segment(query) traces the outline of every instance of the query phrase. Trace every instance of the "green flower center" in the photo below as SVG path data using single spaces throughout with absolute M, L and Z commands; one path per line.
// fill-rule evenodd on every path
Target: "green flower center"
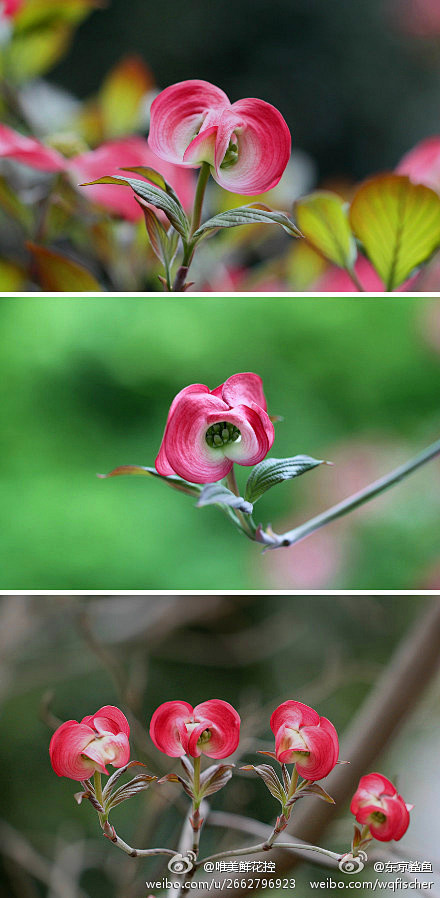
M 371 820 L 379 824 L 382 824 L 386 822 L 386 815 L 383 813 L 379 811 L 373 811 L 371 815 Z
M 203 745 L 209 742 L 211 738 L 211 733 L 209 729 L 205 729 L 201 734 L 197 742 L 198 745 Z
M 237 162 L 238 158 L 238 144 L 231 139 L 229 145 L 222 162 L 220 166 L 221 170 L 232 166 Z
M 221 448 L 231 443 L 235 442 L 240 438 L 241 434 L 238 428 L 234 424 L 222 421 L 213 425 L 205 432 L 205 439 L 208 445 L 212 448 Z

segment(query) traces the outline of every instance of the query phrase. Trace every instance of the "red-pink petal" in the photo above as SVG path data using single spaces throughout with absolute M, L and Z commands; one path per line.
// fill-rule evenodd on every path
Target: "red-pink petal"
M 440 190 L 440 136 L 433 136 L 421 141 L 407 153 L 403 156 L 396 169 L 397 173 L 408 175 L 413 183 L 419 184 L 423 184 L 439 192 Z
M 127 719 L 120 709 L 114 706 L 107 705 L 100 708 L 95 714 L 83 718 L 81 722 L 89 725 L 98 731 L 116 734 L 123 733 L 129 738 L 130 732 L 130 728 Z M 100 723 L 100 729 L 96 726 L 98 720 Z
M 339 748 L 337 734 L 332 724 L 326 718 L 321 718 L 321 726 L 302 727 L 300 733 L 307 745 L 310 754 L 296 763 L 298 773 L 306 779 L 314 781 L 326 777 L 334 767 L 337 761 Z
M 225 477 L 233 465 L 223 454 L 208 446 L 205 437 L 206 432 L 210 425 L 208 421 L 209 415 L 213 415 L 216 421 L 227 420 L 224 416 L 229 410 L 225 402 L 207 392 L 191 392 L 182 391 L 178 400 L 174 402 L 174 407 L 167 423 L 161 448 L 156 461 L 156 468 L 160 474 L 168 474 L 170 470 L 181 477 L 194 483 L 203 483 L 214 482 Z
M 127 736 L 122 732 L 116 735 L 112 734 L 103 736 L 94 740 L 86 746 L 83 752 L 84 756 L 91 759 L 103 773 L 108 774 L 105 764 L 110 764 L 117 769 L 128 763 L 130 755 L 130 749 Z
M 170 701 L 160 705 L 153 714 L 150 725 L 150 735 L 154 743 L 159 750 L 171 757 L 180 757 L 186 752 L 182 745 L 179 733 L 179 729 L 186 720 L 192 716 L 193 712 L 192 706 L 186 702 L 182 701 Z
M 223 450 L 224 457 L 232 462 L 245 466 L 255 465 L 264 459 L 273 444 L 275 434 L 273 425 L 268 416 L 261 408 L 253 403 L 251 406 L 240 405 L 223 413 L 220 419 L 217 413 L 207 415 L 206 420 L 208 427 L 221 420 L 234 424 L 240 431 L 240 439 L 225 446 Z M 213 454 L 219 451 L 213 448 Z
M 186 753 L 193 757 L 199 757 L 202 753 L 206 753 L 202 747 L 197 745 L 197 743 L 201 735 L 207 730 L 211 730 L 212 726 L 210 720 L 201 720 L 189 733 L 186 729 L 184 734 L 181 726 L 180 731 L 181 741 Z
M 49 748 L 50 760 L 55 773 L 59 776 L 65 776 L 71 779 L 79 781 L 86 779 L 93 774 L 96 768 L 95 763 L 86 761 L 83 757 L 83 753 L 88 744 L 92 742 L 96 734 L 90 726 L 71 720 L 61 725 L 52 736 Z
M 213 126 L 207 129 L 203 129 L 191 142 L 184 153 L 183 161 L 189 165 L 199 165 L 204 162 L 208 162 L 210 165 L 214 165 L 217 131 L 217 127 Z
M 32 168 L 48 172 L 56 172 L 66 170 L 66 161 L 56 150 L 46 147 L 35 138 L 25 136 L 3 124 L 0 124 L 0 157 L 10 158 L 16 161 L 27 165 Z
M 207 116 L 213 110 L 231 106 L 230 102 L 226 94 L 220 89 L 208 82 L 194 79 L 177 83 L 163 90 L 154 101 L 151 108 L 150 131 L 148 140 L 151 148 L 160 158 L 176 164 L 183 164 L 184 154 L 190 143 L 197 135 L 202 127 Z
M 194 176 L 191 172 L 166 162 L 156 156 L 145 139 L 138 135 L 104 143 L 96 149 L 75 157 L 69 163 L 69 170 L 75 183 L 95 180 L 103 176 L 130 177 L 129 173 L 121 171 L 122 167 L 146 166 L 159 171 L 175 190 L 185 209 L 190 209 L 193 201 L 195 188 Z M 90 187 L 79 187 L 80 192 L 90 200 L 118 215 L 130 221 L 137 221 L 143 216 L 143 212 L 130 189 L 124 189 L 119 186 L 105 185 L 95 185 Z M 140 175 L 131 175 L 139 180 L 144 180 Z
M 297 730 L 301 726 L 309 726 L 318 725 L 320 720 L 319 714 L 312 708 L 300 702 L 288 700 L 276 708 L 271 717 L 270 722 L 270 727 L 275 735 L 280 727 L 285 725 Z
M 23 5 L 23 0 L 4 0 L 0 5 L 0 18 L 2 13 L 5 17 L 10 18 L 14 17 Z
M 217 759 L 228 757 L 235 751 L 239 743 L 240 725 L 240 717 L 237 711 L 227 701 L 212 699 L 197 705 L 194 709 L 194 716 L 211 720 L 211 740 L 202 746 L 202 751 L 205 755 Z
M 218 183 L 226 189 L 236 193 L 247 195 L 255 195 L 268 191 L 278 183 L 289 161 L 291 150 L 291 140 L 289 128 L 280 112 L 273 106 L 265 101 L 254 98 L 247 98 L 232 104 L 231 111 L 244 122 L 234 129 L 238 147 L 238 159 L 232 166 L 221 168 L 221 159 L 217 160 L 213 176 Z
M 251 372 L 244 372 L 232 376 L 213 391 L 213 395 L 219 395 L 231 408 L 238 405 L 254 403 L 267 412 L 267 405 L 263 389 L 262 380 L 259 376 Z

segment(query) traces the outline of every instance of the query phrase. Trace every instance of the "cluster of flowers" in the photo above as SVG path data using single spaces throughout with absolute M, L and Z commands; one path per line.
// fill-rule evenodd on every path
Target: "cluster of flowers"
M 228 702 L 213 698 L 193 707 L 185 701 L 169 701 L 159 706 L 152 716 L 150 727 L 150 735 L 156 747 L 167 756 L 199 758 L 202 754 L 215 759 L 223 759 L 233 754 L 238 747 L 240 732 L 240 716 Z M 104 706 L 93 715 L 84 717 L 81 722 L 70 720 L 60 726 L 52 737 L 49 750 L 52 767 L 57 775 L 83 782 L 97 771 L 108 775 L 107 764 L 119 769 L 128 763 L 130 755 L 129 739 L 130 731 L 127 719 L 119 709 L 113 706 Z M 301 702 L 289 700 L 278 706 L 271 716 L 270 725 L 275 738 L 275 752 L 273 756 L 281 764 L 295 764 L 299 775 L 309 782 L 315 782 L 327 776 L 338 762 L 339 744 L 336 729 L 329 720 Z M 389 780 L 380 774 L 372 773 L 362 778 L 351 802 L 351 810 L 358 822 L 369 829 L 371 836 L 380 841 L 400 840 L 408 828 L 411 806 L 407 805 Z

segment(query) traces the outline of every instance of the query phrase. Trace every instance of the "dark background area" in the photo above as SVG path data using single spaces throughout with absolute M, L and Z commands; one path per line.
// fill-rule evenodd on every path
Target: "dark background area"
M 310 153 L 318 163 L 321 178 L 342 176 L 357 179 L 377 170 L 394 167 L 402 154 L 419 140 L 438 131 L 440 56 L 440 37 L 412 34 L 404 21 L 413 0 L 271 0 L 236 0 L 232 3 L 215 3 L 209 0 L 162 0 L 158 4 L 139 0 L 111 0 L 106 8 L 99 10 L 82 24 L 70 53 L 53 73 L 51 78 L 82 97 L 95 91 L 106 72 L 126 53 L 138 52 L 152 69 L 160 87 L 189 78 L 203 78 L 221 86 L 234 101 L 244 96 L 258 96 L 280 107 L 293 133 L 294 145 Z M 423 0 L 422 5 L 430 6 L 431 0 Z

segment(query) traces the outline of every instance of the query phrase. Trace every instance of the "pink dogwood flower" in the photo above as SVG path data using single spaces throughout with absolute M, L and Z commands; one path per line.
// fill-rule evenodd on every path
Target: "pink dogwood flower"
M 298 772 L 305 780 L 315 781 L 326 777 L 338 762 L 339 745 L 337 733 L 332 723 L 326 717 L 320 717 L 316 711 L 303 703 L 289 700 L 280 705 L 271 716 L 270 725 L 275 737 L 275 748 L 277 759 L 282 764 L 292 763 L 296 764 Z
M 244 466 L 257 465 L 266 455 L 274 442 L 274 428 L 268 414 L 261 378 L 254 373 L 241 373 L 231 377 L 211 392 L 204 384 L 192 384 L 180 391 L 171 404 L 161 446 L 155 463 L 157 472 L 164 476 L 177 475 L 193 483 L 211 483 L 222 479 L 231 471 L 234 462 Z
M 0 19 L 2 15 L 6 18 L 13 18 L 20 10 L 23 4 L 23 0 L 0 0 Z
M 184 208 L 189 210 L 193 202 L 195 190 L 195 179 L 193 173 L 162 160 L 155 156 L 144 137 L 133 136 L 107 142 L 95 149 L 75 157 L 70 161 L 69 170 L 76 183 L 95 180 L 105 175 L 120 177 L 126 176 L 130 177 L 129 173 L 120 170 L 121 166 L 127 167 L 144 166 L 156 169 L 169 182 L 176 192 Z M 119 186 L 103 185 L 79 188 L 82 193 L 91 200 L 130 221 L 137 221 L 143 217 L 143 211 L 130 190 L 122 190 Z M 143 180 L 138 174 L 130 176 Z
M 0 124 L 0 157 L 11 158 L 18 162 L 25 164 L 35 169 L 47 172 L 55 172 L 64 170 L 66 166 L 66 161 L 62 155 L 55 150 L 46 146 L 36 139 L 32 137 L 25 136 L 6 125 Z
M 193 707 L 185 701 L 169 701 L 159 706 L 152 716 L 150 727 L 150 735 L 157 748 L 170 757 L 180 757 L 185 754 L 195 758 L 203 754 L 216 759 L 228 757 L 235 751 L 239 743 L 240 717 L 238 713 L 228 702 L 213 698 Z
M 396 170 L 398 173 L 408 175 L 413 183 L 422 184 L 440 193 L 440 136 L 433 136 L 421 141 L 407 153 L 403 157 L 399 163 Z
M 84 717 L 80 722 L 70 720 L 61 725 L 52 736 L 49 749 L 51 764 L 57 775 L 80 781 L 89 778 L 96 770 L 108 774 L 106 763 L 118 769 L 128 763 L 130 754 L 129 740 L 130 730 L 127 719 L 116 706 L 103 706 L 93 715 Z
M 376 773 L 371 773 L 361 778 L 357 789 L 353 797 L 350 808 L 356 819 L 360 824 L 369 826 L 371 835 L 376 839 L 383 842 L 401 839 L 407 830 L 410 822 L 409 812 L 413 806 L 406 804 L 392 783 L 383 775 Z
M 282 115 L 274 106 L 260 99 L 248 98 L 232 103 L 221 89 L 204 80 L 188 80 L 169 86 L 152 103 L 149 140 L 152 150 L 161 158 L 172 163 L 196 167 L 205 162 L 209 163 L 213 177 L 223 188 L 238 194 L 255 195 L 268 191 L 278 183 L 290 159 L 291 141 L 289 129 Z
M 128 167 L 145 166 L 157 169 L 173 186 L 185 209 L 189 209 L 193 201 L 195 189 L 195 179 L 191 172 L 161 160 L 153 154 L 146 140 L 138 136 L 132 136 L 104 143 L 99 147 L 68 159 L 56 150 L 45 145 L 33 137 L 27 137 L 5 125 L 0 125 L 0 157 L 11 158 L 34 169 L 50 172 L 66 172 L 75 186 L 80 182 L 98 179 L 103 175 L 111 175 L 120 177 L 126 173 L 119 170 L 121 166 Z M 144 213 L 130 191 L 111 185 L 95 185 L 87 188 L 78 188 L 86 197 L 111 212 L 133 222 L 141 219 Z

